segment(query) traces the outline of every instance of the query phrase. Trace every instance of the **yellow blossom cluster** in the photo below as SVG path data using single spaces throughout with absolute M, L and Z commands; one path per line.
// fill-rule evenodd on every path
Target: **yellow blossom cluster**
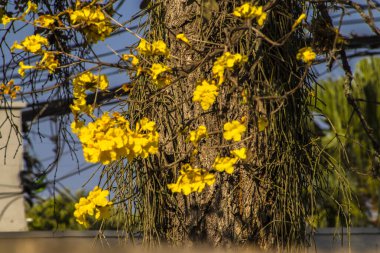
M 113 30 L 109 18 L 104 14 L 102 9 L 100 5 L 95 6 L 90 4 L 90 5 L 78 9 L 74 11 L 69 11 L 70 19 L 71 22 L 74 27 L 79 29 L 85 36 L 89 43 L 95 43 L 100 40 L 104 41 L 104 39 L 110 35 Z
M 171 72 L 171 68 L 163 64 L 159 63 L 153 63 L 150 69 L 149 68 L 149 73 L 152 79 L 153 83 L 159 87 L 163 87 L 169 84 L 170 84 L 171 80 L 169 76 L 167 74 Z
M 226 69 L 232 70 L 236 65 L 243 63 L 247 61 L 247 57 L 242 55 L 238 53 L 236 54 L 231 54 L 230 52 L 226 52 L 216 60 L 213 65 L 212 72 L 214 76 L 219 78 L 219 82 L 218 83 L 219 85 L 223 83 L 224 81 L 224 74 Z
M 192 168 L 191 164 L 186 164 L 182 166 L 180 171 L 180 175 L 176 183 L 172 184 L 168 184 L 168 188 L 174 193 L 183 193 L 184 195 L 188 195 L 193 192 L 202 192 L 206 185 L 206 184 L 210 186 L 214 184 L 215 180 L 215 175 L 206 171 L 205 169 L 196 168 Z
M 209 81 L 203 80 L 201 84 L 196 86 L 196 88 L 193 94 L 193 102 L 200 102 L 200 104 L 203 110 L 208 110 L 215 101 L 217 96 L 218 96 L 218 87 L 215 83 L 215 81 L 207 82 Z
M 11 99 L 15 99 L 17 95 L 17 93 L 20 89 L 20 86 L 14 85 L 14 81 L 13 79 L 6 83 L 8 84 L 1 83 L 0 86 L 0 95 L 3 96 L 8 94 Z M 1 100 L 1 97 L 0 98 Z
M 246 159 L 246 149 L 244 146 L 243 148 L 232 150 L 231 153 L 232 157 L 216 157 L 213 166 L 214 169 L 220 172 L 225 172 L 229 174 L 233 174 L 235 164 L 237 163 L 239 159 L 244 160 Z
M 48 46 L 49 44 L 47 39 L 38 34 L 34 35 L 28 36 L 20 43 L 19 44 L 16 40 L 14 43 L 12 47 L 11 46 L 11 51 L 13 51 L 16 49 L 22 50 L 28 52 L 35 53 L 39 53 L 41 50 L 43 45 L 44 46 Z
M 49 73 L 53 73 L 58 66 L 59 65 L 58 61 L 55 57 L 55 54 L 49 51 L 45 51 L 44 50 L 42 59 L 38 62 L 37 63 L 36 67 L 39 69 L 49 70 Z
M 235 9 L 233 13 L 234 16 L 245 19 L 250 19 L 255 18 L 258 25 L 262 26 L 264 23 L 267 17 L 267 13 L 264 11 L 263 10 L 263 6 L 255 6 L 249 3 L 246 3 L 241 6 L 236 8 Z
M 56 20 L 56 17 L 51 15 L 42 15 L 40 16 L 34 20 L 34 25 L 45 28 L 51 28 L 53 27 Z
M 301 48 L 298 52 L 296 58 L 298 59 L 296 60 L 301 60 L 307 64 L 309 65 L 315 60 L 316 56 L 316 54 L 311 47 L 303 47 L 305 48 Z
M 207 130 L 206 126 L 202 125 L 195 130 L 189 132 L 189 140 L 194 144 L 192 145 L 197 146 L 200 140 L 207 137 Z
M 49 51 L 43 50 L 43 46 L 48 47 L 49 43 L 46 38 L 38 34 L 34 35 L 28 36 L 19 44 L 16 40 L 11 48 L 12 53 L 16 49 L 21 50 L 35 54 L 41 55 L 41 60 L 36 63 L 36 66 L 30 65 L 26 65 L 22 60 L 19 64 L 19 68 L 18 72 L 22 78 L 25 76 L 25 70 L 32 69 L 47 70 L 51 73 L 53 73 L 59 65 L 58 61 L 55 57 L 55 53 Z
M 74 100 L 72 105 L 70 105 L 71 110 L 76 118 L 80 113 L 84 113 L 91 116 L 93 112 L 93 107 L 87 104 L 86 100 L 87 94 L 86 96 L 86 91 L 96 92 L 97 89 L 103 91 L 107 89 L 109 85 L 108 79 L 107 79 L 106 75 L 96 75 L 88 71 L 83 73 L 77 77 L 73 81 L 73 92 Z
M 231 121 L 233 122 L 229 122 L 225 123 L 223 128 L 224 130 L 223 135 L 224 139 L 229 140 L 237 141 L 241 141 L 242 135 L 246 130 L 246 127 L 240 122 L 236 120 Z
M 85 199 L 84 197 L 80 198 L 79 202 L 75 204 L 75 208 L 74 215 L 78 223 L 88 227 L 88 223 L 87 216 L 93 216 L 97 220 L 103 219 L 109 217 L 113 202 L 109 201 L 107 198 L 109 194 L 109 190 L 103 190 L 97 186 L 93 190 L 89 192 L 89 194 Z
M 86 126 L 82 123 L 78 122 L 72 122 L 72 131 L 77 134 L 80 141 L 81 141 L 85 160 L 92 163 L 100 162 L 105 165 L 111 162 L 124 157 L 131 160 L 137 157 L 147 158 L 151 154 L 157 153 L 158 147 L 159 135 L 155 128 L 155 123 L 145 118 L 141 119 L 136 125 L 135 130 L 130 129 L 130 123 L 124 117 L 117 113 L 114 113 L 111 117 L 107 112 Z
M 47 51 L 43 51 L 43 55 L 41 60 L 38 62 L 37 62 L 36 66 L 29 65 L 25 65 L 23 61 L 22 60 L 19 64 L 18 74 L 19 73 L 21 77 L 24 77 L 25 75 L 25 70 L 32 69 L 47 70 L 50 72 L 48 73 L 53 73 L 58 66 L 59 66 L 59 62 L 58 61 L 55 57 L 54 53 Z
M 148 56 L 163 56 L 168 57 L 169 55 L 169 51 L 166 44 L 161 40 L 155 41 L 151 43 L 150 43 L 144 39 L 142 39 L 136 49 L 141 55 Z
M 170 84 L 172 80 L 170 76 L 172 69 L 168 66 L 162 63 L 152 63 L 150 68 L 144 69 L 141 67 L 137 67 L 137 76 L 142 72 L 148 73 L 150 77 L 153 84 L 160 88 L 164 87 Z M 165 58 L 169 57 L 169 51 L 165 43 L 161 40 L 155 41 L 151 43 L 145 40 L 146 39 L 141 39 L 136 49 L 141 56 L 149 57 L 158 56 L 164 56 Z M 132 59 L 132 65 L 136 66 L 139 62 L 137 58 L 133 55 L 126 55 L 126 59 Z

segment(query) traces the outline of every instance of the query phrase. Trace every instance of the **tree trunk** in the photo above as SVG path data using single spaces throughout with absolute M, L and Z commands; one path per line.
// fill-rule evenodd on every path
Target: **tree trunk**
M 204 242 L 214 245 L 224 245 L 250 243 L 263 247 L 286 246 L 292 243 L 303 244 L 307 242 L 306 221 L 311 212 L 313 202 L 312 183 L 320 173 L 314 171 L 313 151 L 308 130 L 309 116 L 307 98 L 308 91 L 306 68 L 300 66 L 296 59 L 297 50 L 304 46 L 302 33 L 293 33 L 282 46 L 274 46 L 250 29 L 238 29 L 247 25 L 230 14 L 243 2 L 236 0 L 202 1 L 162 0 L 150 15 L 150 30 L 147 37 L 152 40 L 162 39 L 169 45 L 172 56 L 168 63 L 172 66 L 180 66 L 173 71 L 178 80 L 157 94 L 139 85 L 131 93 L 131 100 L 142 97 L 150 101 L 143 105 L 134 104 L 129 109 L 135 116 L 142 115 L 155 119 L 159 128 L 161 148 L 160 155 L 137 165 L 143 173 L 150 174 L 141 184 L 145 207 L 141 212 L 145 239 L 153 238 L 181 244 L 196 242 Z M 216 182 L 201 193 L 193 193 L 188 196 L 177 194 L 172 195 L 166 188 L 166 184 L 175 182 L 181 164 L 188 163 L 210 170 L 217 154 L 227 155 L 228 142 L 221 137 L 223 123 L 246 117 L 248 128 L 244 143 L 248 148 L 247 159 L 236 168 L 233 174 L 218 173 Z M 212 109 L 205 113 L 191 99 L 197 82 L 210 78 L 212 62 L 226 50 L 241 53 L 248 56 L 248 62 L 239 70 L 230 72 Z M 261 1 L 268 6 L 268 18 L 261 32 L 275 42 L 288 34 L 294 21 L 301 12 L 300 0 L 280 0 L 270 8 L 268 1 Z M 209 132 L 215 134 L 199 145 L 198 155 L 190 156 L 194 147 L 186 140 L 188 131 L 205 124 Z M 174 39 L 177 33 L 185 33 L 191 40 L 192 48 Z M 263 131 L 259 131 L 259 119 L 267 119 L 270 125 Z M 245 91 L 249 103 L 242 102 L 241 95 Z M 165 193 L 161 193 L 156 189 L 164 189 Z

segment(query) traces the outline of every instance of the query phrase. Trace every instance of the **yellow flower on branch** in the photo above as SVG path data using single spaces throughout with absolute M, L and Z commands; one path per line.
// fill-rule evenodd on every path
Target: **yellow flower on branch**
M 226 52 L 221 56 L 214 62 L 212 70 L 214 77 L 219 78 L 218 85 L 222 84 L 224 81 L 224 73 L 226 69 L 233 69 L 236 65 L 241 64 L 247 61 L 247 57 L 242 55 L 238 53 L 236 54 L 231 54 L 230 52 Z
M 228 122 L 224 124 L 224 130 L 223 135 L 224 139 L 229 140 L 240 141 L 242 137 L 242 134 L 246 131 L 246 127 L 238 121 L 236 120 L 231 121 L 233 122 Z
M 136 49 L 141 55 L 150 56 L 163 56 L 168 57 L 169 55 L 169 51 L 166 44 L 161 40 L 155 41 L 151 43 L 148 42 L 144 39 L 142 39 Z
M 168 188 L 174 193 L 181 193 L 185 195 L 188 195 L 193 192 L 202 192 L 206 185 L 210 186 L 214 184 L 215 180 L 215 175 L 206 171 L 205 169 L 196 168 L 192 168 L 190 164 L 186 164 L 182 166 L 180 171 L 180 175 L 176 183 L 168 184 Z
M 29 0 L 27 4 L 27 8 L 26 10 L 21 16 L 17 17 L 9 17 L 8 15 L 4 14 L 1 19 L 1 23 L 5 26 L 10 22 L 12 21 L 19 20 L 24 20 L 25 16 L 30 12 L 37 12 L 38 8 L 38 6 L 34 3 L 30 1 Z
M 100 40 L 104 41 L 104 39 L 110 35 L 113 30 L 110 20 L 103 12 L 102 8 L 99 6 L 89 5 L 84 7 L 80 9 L 78 4 L 78 9 L 74 11 L 70 10 L 70 20 L 73 25 L 80 31 L 84 34 L 89 43 L 95 43 Z
M 246 3 L 241 6 L 236 8 L 235 9 L 233 13 L 234 16 L 244 19 L 249 19 L 256 18 L 257 23 L 261 26 L 262 26 L 265 21 L 267 17 L 267 13 L 263 11 L 263 6 L 253 6 L 253 5 L 249 3 Z
M 34 25 L 37 25 L 44 28 L 52 28 L 54 25 L 56 19 L 55 16 L 49 15 L 42 15 L 33 21 Z
M 150 69 L 150 74 L 152 78 L 153 81 L 156 81 L 161 74 L 166 73 L 171 71 L 171 68 L 163 64 L 159 63 L 153 63 Z
M 292 31 L 293 30 L 307 17 L 305 13 L 304 13 L 299 16 L 299 17 L 294 23 L 292 27 Z
M 137 66 L 139 64 L 139 60 L 135 55 L 131 54 L 124 54 L 123 53 L 122 58 L 124 61 L 127 61 L 131 60 L 131 64 L 134 66 Z
M 12 21 L 17 20 L 18 20 L 18 18 L 14 18 L 10 17 L 5 14 L 2 16 L 2 18 L 1 23 L 5 26 Z
M 221 157 L 217 156 L 215 160 L 213 166 L 214 169 L 220 172 L 225 172 L 229 174 L 232 174 L 234 170 L 234 165 L 237 163 L 238 159 L 237 157 Z
M 200 140 L 207 137 L 207 130 L 206 126 L 202 125 L 195 130 L 189 132 L 189 140 L 195 145 L 193 146 L 197 146 Z
M 38 6 L 34 3 L 32 1 L 28 1 L 27 5 L 27 9 L 24 13 L 24 15 L 28 14 L 30 12 L 37 12 L 38 8 Z
M 22 60 L 19 64 L 19 68 L 18 72 L 22 78 L 23 77 L 25 76 L 25 70 L 31 69 L 35 69 L 37 67 L 29 65 L 25 65 L 23 61 Z
M 213 80 L 210 84 L 207 80 L 203 80 L 201 84 L 196 86 L 196 88 L 193 94 L 193 102 L 200 102 L 201 106 L 204 111 L 208 110 L 215 101 L 217 96 L 218 96 L 218 88 Z
M 73 83 L 74 87 L 79 86 L 83 87 L 85 90 L 89 90 L 94 92 L 97 90 L 95 89 L 104 90 L 108 89 L 109 83 L 106 75 L 96 75 L 91 72 L 87 71 L 79 75 L 78 77 L 74 78 Z
M 34 53 L 39 53 L 41 50 L 43 45 L 44 46 L 48 46 L 49 44 L 47 39 L 38 34 L 34 35 L 32 35 L 25 38 L 20 44 L 16 41 L 14 43 L 12 47 L 11 46 L 11 51 L 14 51 L 14 49 L 25 50 L 23 51 Z
M 303 47 L 305 48 L 301 48 L 298 52 L 296 58 L 298 59 L 296 60 L 301 60 L 309 65 L 316 59 L 316 54 L 311 47 Z
M 75 204 L 75 206 L 74 217 L 75 217 L 77 222 L 82 225 L 88 228 L 89 224 L 86 216 L 93 216 L 94 214 L 94 210 L 95 206 L 91 201 L 86 198 L 82 198 L 84 197 L 80 198 L 79 202 Z
M 8 96 L 12 99 L 15 99 L 17 95 L 17 92 L 21 90 L 20 86 L 18 86 L 14 85 L 14 81 L 12 78 L 7 84 L 1 83 L 0 86 L 0 95 L 10 95 Z M 0 98 L 1 100 L 1 96 Z
M 233 155 L 233 156 L 238 158 L 242 160 L 245 160 L 247 158 L 246 153 L 246 149 L 245 147 L 241 147 L 243 148 L 233 150 L 231 151 L 231 155 Z
M 93 190 L 89 192 L 89 194 L 85 199 L 84 197 L 80 198 L 79 202 L 75 204 L 75 208 L 74 215 L 78 223 L 84 225 L 86 228 L 89 225 L 87 219 L 88 216 L 94 216 L 96 220 L 107 218 L 110 216 L 110 210 L 114 202 L 109 201 L 107 198 L 109 194 L 109 190 L 103 190 L 97 186 Z
M 109 85 L 109 83 L 106 75 L 96 75 L 91 72 L 87 71 L 82 73 L 73 80 L 73 92 L 74 98 L 73 103 L 70 108 L 75 117 L 82 113 L 90 116 L 94 116 L 92 114 L 94 109 L 92 105 L 88 105 L 86 99 L 87 96 L 86 93 L 87 90 L 94 92 L 96 92 L 98 89 L 103 91 L 107 89 Z M 50 67 L 54 67 L 54 65 L 50 65 Z
M 130 123 L 123 117 L 116 113 L 111 116 L 107 113 L 105 113 L 99 118 L 85 126 L 77 126 L 77 124 L 72 124 L 73 132 L 77 134 L 82 144 L 85 160 L 92 163 L 100 162 L 105 165 L 111 162 L 125 157 L 129 160 L 139 157 L 146 158 L 151 154 L 156 154 L 158 150 L 159 135 L 156 129 L 154 122 L 144 118 L 137 122 L 135 130 L 130 129 Z
M 184 33 L 181 33 L 176 35 L 176 39 L 177 39 L 189 45 L 190 45 L 190 41 L 189 40 L 185 35 Z
M 54 53 L 47 51 L 45 51 L 42 59 L 37 64 L 37 68 L 41 69 L 45 69 L 49 71 L 49 73 L 53 73 L 55 70 L 59 65 L 58 61 L 55 57 Z

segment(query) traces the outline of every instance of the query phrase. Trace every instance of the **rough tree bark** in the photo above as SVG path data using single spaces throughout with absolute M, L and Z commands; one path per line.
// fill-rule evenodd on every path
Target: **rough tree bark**
M 252 243 L 263 247 L 282 246 L 292 243 L 303 244 L 307 242 L 306 220 L 311 211 L 312 201 L 311 193 L 312 183 L 316 176 L 309 156 L 312 151 L 308 129 L 308 115 L 306 67 L 301 67 L 295 58 L 298 49 L 305 46 L 302 33 L 295 33 L 281 46 L 274 46 L 250 30 L 236 28 L 236 19 L 230 15 L 235 7 L 243 3 L 237 0 L 205 1 L 163 0 L 150 17 L 149 39 L 163 39 L 168 43 L 172 56 L 169 61 L 173 66 L 182 66 L 174 71 L 181 78 L 173 85 L 153 97 L 144 107 L 137 105 L 130 107 L 134 115 L 148 115 L 158 122 L 162 146 L 159 156 L 148 162 L 142 162 L 140 166 L 155 179 L 144 182 L 146 204 L 154 202 L 154 207 L 145 210 L 142 216 L 155 218 L 144 223 L 145 235 L 154 235 L 166 241 L 179 243 L 204 242 L 214 245 L 226 245 L 238 243 Z M 152 193 L 152 189 L 158 189 L 174 181 L 182 163 L 189 162 L 202 168 L 210 168 L 218 153 L 225 155 L 223 149 L 228 143 L 219 136 L 224 123 L 245 116 L 249 127 L 247 136 L 248 159 L 236 169 L 232 175 L 218 174 L 216 183 L 200 194 L 164 196 Z M 225 50 L 242 52 L 250 58 L 244 68 L 237 73 L 230 73 L 211 112 L 203 113 L 191 100 L 196 83 L 209 77 L 213 60 Z M 290 32 L 295 17 L 301 13 L 300 1 L 286 0 L 261 3 L 266 5 L 269 17 L 262 31 L 275 42 Z M 184 154 L 192 153 L 192 146 L 186 139 L 186 133 L 200 124 L 206 125 L 208 130 L 217 134 L 200 145 L 197 156 L 189 157 Z M 175 35 L 182 32 L 193 39 L 193 50 L 175 40 Z M 269 125 L 263 132 L 258 130 L 259 118 L 268 118 Z M 248 104 L 241 103 L 240 93 L 245 89 L 248 95 Z M 141 96 L 143 88 L 137 88 L 129 96 Z M 231 88 L 236 83 L 239 92 L 232 93 Z M 218 3 L 212 9 L 212 3 Z

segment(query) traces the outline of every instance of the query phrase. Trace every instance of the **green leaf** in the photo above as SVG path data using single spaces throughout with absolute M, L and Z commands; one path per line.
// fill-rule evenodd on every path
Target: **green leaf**
M 258 120 L 258 126 L 259 132 L 260 132 L 264 131 L 267 127 L 269 123 L 267 118 L 262 116 L 260 116 Z

